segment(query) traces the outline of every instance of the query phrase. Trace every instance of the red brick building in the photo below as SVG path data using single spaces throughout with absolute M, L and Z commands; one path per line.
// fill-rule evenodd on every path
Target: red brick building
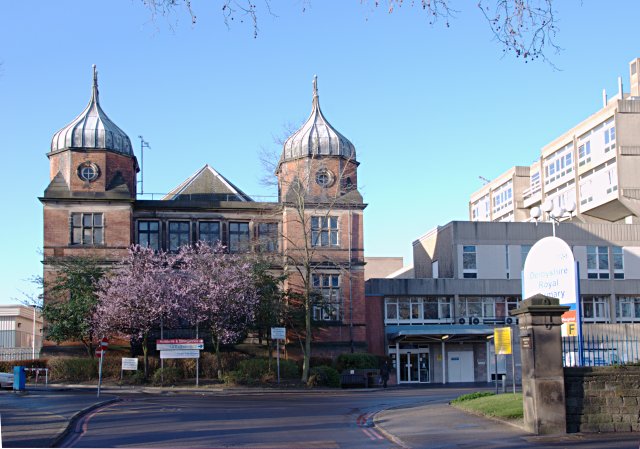
M 137 193 L 139 167 L 129 137 L 107 117 L 100 105 L 97 74 L 94 67 L 92 94 L 88 105 L 82 113 L 53 136 L 50 152 L 50 182 L 41 199 L 44 211 L 44 277 L 46 283 L 52 276 L 51 258 L 78 255 L 98 256 L 108 262 L 118 261 L 133 243 L 171 251 L 200 240 L 211 242 L 220 241 L 232 252 L 259 253 L 270 260 L 273 269 L 287 272 L 289 288 L 302 290 L 306 267 L 311 276 L 311 286 L 319 298 L 313 309 L 313 318 L 317 327 L 314 331 L 314 355 L 366 349 L 366 332 L 364 298 L 363 199 L 358 191 L 356 154 L 354 145 L 330 125 L 320 109 L 315 79 L 311 114 L 303 126 L 286 140 L 275 174 L 279 186 L 277 202 L 255 201 L 209 165 L 204 166 L 158 201 L 142 199 Z

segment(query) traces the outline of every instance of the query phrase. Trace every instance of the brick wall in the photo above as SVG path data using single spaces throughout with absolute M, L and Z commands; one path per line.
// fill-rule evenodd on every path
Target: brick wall
M 365 304 L 366 302 L 367 340 L 368 347 L 370 353 L 382 356 L 386 355 L 385 345 L 384 308 L 384 298 L 381 296 L 367 296 Z
M 70 218 L 70 213 L 104 213 L 104 243 L 103 248 L 128 248 L 132 241 L 132 212 L 130 204 L 116 206 L 99 203 L 85 203 L 75 204 L 59 203 L 57 204 L 46 204 L 44 208 L 44 249 L 59 247 L 72 249 L 71 241 Z M 75 245 L 75 248 L 96 249 L 93 247 L 85 247 L 81 245 Z
M 640 367 L 615 367 L 571 368 L 565 368 L 565 386 L 567 426 L 567 432 L 617 432 L 640 431 Z
M 75 191 L 98 192 L 104 192 L 106 188 L 114 178 L 119 171 L 127 183 L 132 198 L 135 198 L 136 184 L 135 158 L 128 156 L 102 150 L 95 150 L 93 151 L 64 151 L 49 156 L 50 162 L 50 180 L 54 179 L 58 172 L 62 173 L 71 190 Z M 82 180 L 77 176 L 77 169 L 83 162 L 90 162 L 94 163 L 99 167 L 100 175 L 94 182 L 89 183 Z
M 357 188 L 357 162 L 335 157 L 317 157 L 315 158 L 301 158 L 286 162 L 281 166 L 278 174 L 279 182 L 282 198 L 286 196 L 289 188 L 293 183 L 294 178 L 301 179 L 304 187 L 309 189 L 309 193 L 313 196 L 326 197 L 330 200 L 338 198 L 345 188 L 345 183 L 348 177 L 353 188 Z M 331 172 L 334 177 L 334 183 L 327 188 L 319 186 L 315 181 L 315 173 L 321 169 L 325 169 Z

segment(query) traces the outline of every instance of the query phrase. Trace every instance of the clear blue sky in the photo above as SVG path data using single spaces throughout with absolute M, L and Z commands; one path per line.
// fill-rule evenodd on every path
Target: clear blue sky
M 192 27 L 186 13 L 153 20 L 141 0 L 51 1 L 23 1 L 3 2 L 0 17 L 0 145 L 4 161 L 0 184 L 4 199 L 0 233 L 3 251 L 0 274 L 0 303 L 10 303 L 32 288 L 26 278 L 41 273 L 42 207 L 37 199 L 48 184 L 48 150 L 52 135 L 82 111 L 90 96 L 91 64 L 98 65 L 102 106 L 113 121 L 129 134 L 137 149 L 140 133 L 153 147 L 145 153 L 145 192 L 167 192 L 207 162 L 252 196 L 275 194 L 260 184 L 263 172 L 258 155 L 261 147 L 273 146 L 273 137 L 282 134 L 285 123 L 301 123 L 310 113 L 313 75 L 318 74 L 321 106 L 330 122 L 356 145 L 360 163 L 359 184 L 369 206 L 365 213 L 365 249 L 368 256 L 402 255 L 410 264 L 411 242 L 437 225 L 467 218 L 468 196 L 482 185 L 477 176 L 493 178 L 514 165 L 530 165 L 542 146 L 601 107 L 601 89 L 615 95 L 619 74 L 628 87 L 628 62 L 640 54 L 636 33 L 640 4 L 637 0 L 606 2 L 557 1 L 560 55 L 550 55 L 560 72 L 541 62 L 526 64 L 510 56 L 504 57 L 473 2 L 455 1 L 461 11 L 448 29 L 442 23 L 431 27 L 419 8 L 404 7 L 390 15 L 382 8 L 373 10 L 357 0 L 314 0 L 304 13 L 302 0 L 272 0 L 274 16 L 262 11 L 257 40 L 249 23 L 235 23 L 225 28 L 216 1 L 194 0 L 198 23 Z

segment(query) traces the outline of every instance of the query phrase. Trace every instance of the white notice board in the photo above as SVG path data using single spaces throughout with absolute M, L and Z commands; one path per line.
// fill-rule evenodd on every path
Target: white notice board
M 132 370 L 136 371 L 138 368 L 138 359 L 136 358 L 122 358 L 122 370 Z

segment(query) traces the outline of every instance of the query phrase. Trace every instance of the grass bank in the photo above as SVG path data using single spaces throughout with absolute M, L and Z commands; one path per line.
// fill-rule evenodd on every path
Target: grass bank
M 476 414 L 503 419 L 512 420 L 518 420 L 523 418 L 523 402 L 521 393 L 499 394 L 498 395 L 488 392 L 479 392 L 461 396 L 451 402 L 451 405 L 460 409 Z

